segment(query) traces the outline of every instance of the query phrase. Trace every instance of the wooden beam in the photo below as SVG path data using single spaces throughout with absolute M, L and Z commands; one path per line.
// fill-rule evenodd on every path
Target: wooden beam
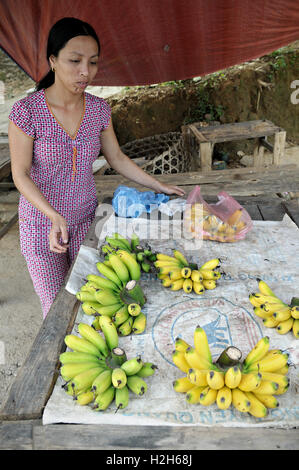
M 276 165 L 280 165 L 283 159 L 285 151 L 285 147 L 286 133 L 285 131 L 283 131 L 275 133 L 274 147 L 273 154 L 273 164 Z

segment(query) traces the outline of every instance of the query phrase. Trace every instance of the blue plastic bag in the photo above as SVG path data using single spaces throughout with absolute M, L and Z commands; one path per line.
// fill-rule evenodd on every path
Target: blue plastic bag
M 113 208 L 116 214 L 121 217 L 132 217 L 137 218 L 144 212 L 150 213 L 153 210 L 157 208 L 162 203 L 168 202 L 169 196 L 162 193 L 156 193 L 153 191 L 138 191 L 137 189 L 121 185 L 115 190 L 112 201 Z

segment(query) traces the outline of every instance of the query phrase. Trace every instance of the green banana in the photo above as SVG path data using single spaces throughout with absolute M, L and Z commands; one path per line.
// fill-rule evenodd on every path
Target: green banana
M 121 308 L 122 308 L 123 304 L 122 302 L 121 302 L 113 304 L 107 305 L 98 304 L 101 306 L 99 308 L 98 306 L 95 316 L 100 315 L 105 315 L 111 317 Z
M 129 251 L 131 251 L 131 242 L 126 238 L 117 232 L 112 234 L 112 238 L 119 240 L 121 240 L 125 246 L 126 246 Z
M 84 362 L 86 363 L 80 362 L 82 363 L 76 363 L 64 364 L 60 369 L 60 374 L 63 380 L 67 382 L 69 381 L 79 374 L 87 370 L 89 370 L 95 367 L 96 366 L 94 362 Z
M 104 277 L 92 274 L 90 274 L 86 276 L 87 281 L 91 281 L 98 289 L 106 289 L 106 288 L 119 291 L 119 286 L 113 281 Z
M 117 407 L 117 408 L 116 412 L 119 409 L 123 409 L 127 407 L 129 403 L 129 390 L 127 386 L 126 385 L 122 388 L 117 388 L 115 391 L 115 403 Z
M 96 346 L 103 355 L 105 357 L 107 357 L 109 353 L 109 350 L 105 340 L 104 339 L 97 331 L 89 325 L 88 324 L 80 323 L 78 326 L 78 331 L 82 337 L 89 341 Z
M 134 318 L 129 315 L 128 319 L 120 325 L 117 329 L 119 335 L 122 336 L 128 336 L 132 331 L 133 322 L 134 320 L 132 319 Z
M 62 365 L 63 364 L 79 363 L 92 362 L 97 364 L 101 363 L 97 356 L 90 354 L 82 352 L 68 351 L 65 352 L 60 354 L 59 359 Z
M 126 266 L 128 270 L 130 275 L 130 279 L 138 281 L 140 279 L 141 275 L 141 271 L 139 263 L 134 258 L 131 254 L 124 250 L 118 250 L 117 252 L 117 256 L 121 259 Z
M 95 367 L 88 370 L 86 370 L 77 375 L 71 380 L 70 385 L 72 389 L 74 394 L 77 394 L 82 391 L 89 387 L 91 387 L 93 382 L 98 375 L 102 372 L 102 367 Z
M 127 304 L 124 304 L 121 308 L 116 311 L 112 317 L 113 323 L 114 323 L 116 327 L 118 327 L 128 319 L 129 317 L 128 307 Z
M 122 286 L 122 282 L 117 275 L 113 269 L 105 264 L 107 262 L 99 262 L 95 264 L 99 272 L 105 276 L 105 277 L 113 282 L 121 288 Z
M 98 309 L 103 306 L 99 303 L 94 301 L 83 301 L 81 305 L 83 312 L 88 315 L 95 315 L 96 313 L 100 313 L 98 311 Z
M 128 313 L 132 316 L 138 316 L 141 311 L 141 307 L 140 304 L 136 303 L 133 303 L 128 305 Z
M 111 289 L 106 289 L 104 290 L 100 290 L 95 293 L 95 300 L 103 305 L 111 305 L 119 303 L 121 303 L 121 300 L 119 294 Z
M 127 385 L 130 390 L 135 394 L 141 396 L 145 394 L 147 390 L 147 385 L 145 381 L 140 377 L 136 375 L 132 375 L 134 376 L 128 376 L 127 379 Z
M 126 385 L 127 381 L 127 376 L 124 370 L 119 367 L 112 370 L 112 383 L 114 387 L 120 389 L 124 387 Z
M 137 357 L 130 359 L 129 359 L 122 364 L 121 367 L 125 372 L 127 376 L 132 376 L 136 374 L 140 371 L 143 366 L 143 362 L 140 356 L 137 356 Z
M 111 318 L 107 316 L 103 315 L 99 317 L 99 324 L 103 333 L 108 347 L 110 351 L 118 346 L 118 335 L 117 330 Z
M 105 239 L 106 243 L 113 248 L 117 250 L 120 249 L 126 250 L 130 250 L 131 252 L 131 248 L 128 248 L 126 244 L 123 240 L 107 236 Z
M 154 374 L 157 367 L 156 365 L 150 362 L 145 362 L 142 367 L 135 375 L 144 378 L 151 376 Z
M 110 254 L 109 256 L 109 260 L 116 274 L 123 284 L 126 284 L 130 279 L 130 274 L 128 269 L 125 263 L 120 258 L 117 254 Z
M 138 234 L 132 233 L 131 238 L 131 244 L 130 242 L 131 248 L 134 252 L 136 248 L 138 246 L 140 242 L 140 238 L 136 235 Z
M 96 300 L 95 295 L 97 291 L 90 292 L 88 291 L 80 291 L 76 293 L 76 298 L 82 302 L 88 301 L 89 302 L 95 302 Z
M 135 334 L 139 334 L 143 333 L 146 327 L 147 319 L 146 320 L 146 315 L 142 312 L 140 312 L 138 316 L 134 318 L 132 326 L 132 332 Z
M 94 355 L 97 357 L 101 357 L 101 353 L 99 350 L 96 346 L 85 339 L 72 334 L 65 336 L 64 341 L 67 346 L 74 351 L 78 352 L 82 352 Z
M 98 394 L 96 398 L 95 399 L 95 405 L 93 409 L 97 411 L 102 411 L 106 410 L 113 401 L 115 396 L 115 388 L 111 385 L 109 388 L 102 393 Z
M 92 383 L 91 389 L 94 393 L 96 395 L 102 393 L 110 387 L 112 383 L 112 369 L 108 369 L 103 371 L 99 373 Z

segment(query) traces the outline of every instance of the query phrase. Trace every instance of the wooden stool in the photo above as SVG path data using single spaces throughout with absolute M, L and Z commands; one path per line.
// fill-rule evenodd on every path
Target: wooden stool
M 198 164 L 202 171 L 212 171 L 212 159 L 213 147 L 215 143 L 258 138 L 258 142 L 254 150 L 254 161 L 253 166 L 256 167 L 262 166 L 263 162 L 263 156 L 265 148 L 273 152 L 273 165 L 280 165 L 282 159 L 284 155 L 285 148 L 286 132 L 282 129 L 271 122 L 267 120 L 255 120 L 239 123 L 225 124 L 214 126 L 202 127 L 199 123 L 195 123 L 182 127 L 183 133 L 192 133 L 195 137 L 199 144 Z M 274 147 L 266 141 L 266 137 L 274 135 Z

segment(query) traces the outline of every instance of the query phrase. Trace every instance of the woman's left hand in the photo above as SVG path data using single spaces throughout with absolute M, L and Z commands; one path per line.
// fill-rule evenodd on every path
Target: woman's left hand
M 173 185 L 169 185 L 161 183 L 160 187 L 159 192 L 164 193 L 169 195 L 173 194 L 177 194 L 179 196 L 183 196 L 186 194 L 184 190 L 178 186 Z

